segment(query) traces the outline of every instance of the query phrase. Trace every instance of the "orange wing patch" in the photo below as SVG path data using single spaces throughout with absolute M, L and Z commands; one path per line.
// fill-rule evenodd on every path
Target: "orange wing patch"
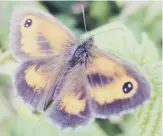
M 77 89 L 76 87 L 74 88 L 72 84 L 70 84 L 70 87 L 66 86 L 65 90 L 61 90 L 61 94 L 58 97 L 60 98 L 56 100 L 48 112 L 48 116 L 52 121 L 53 123 L 57 124 L 63 128 L 67 128 L 67 127 L 71 128 L 75 128 L 79 126 L 84 125 L 88 123 L 92 117 L 90 106 L 86 94 L 87 88 L 83 85 Z M 76 74 L 78 74 L 77 72 Z M 74 89 L 72 89 L 73 87 Z
M 38 56 L 42 55 L 40 49 L 39 50 L 39 45 L 37 43 L 37 37 L 38 27 L 39 27 L 36 20 L 37 20 L 37 18 L 32 16 L 28 16 L 24 18 L 21 22 L 20 28 L 21 38 L 21 42 L 20 40 L 21 45 L 21 49 L 28 54 L 36 56 Z M 24 25 L 25 21 L 29 18 L 32 20 L 35 20 L 33 21 L 32 21 L 32 25 L 29 27 L 28 28 L 24 27 Z
M 36 69 L 36 65 L 31 65 L 33 66 L 27 67 L 29 68 L 25 70 L 25 79 L 27 83 L 30 87 L 34 88 L 34 92 L 40 93 L 38 92 L 43 91 L 44 91 L 44 89 L 47 83 L 48 79 L 46 75 L 42 72 L 41 73 L 40 69 Z
M 92 62 L 89 66 L 88 70 L 87 71 L 88 73 L 92 72 L 91 73 L 101 72 L 100 73 L 105 75 L 106 74 L 112 76 L 115 74 L 119 74 L 123 76 L 125 73 L 124 69 L 118 64 L 114 61 L 110 59 L 109 59 L 103 55 L 101 54 L 97 55 L 99 56 L 94 56 L 96 57 L 92 59 L 91 62 Z
M 76 40 L 75 36 L 71 33 L 67 27 L 62 24 L 56 19 L 55 18 L 40 11 L 39 11 L 32 9 L 21 9 L 17 11 L 13 14 L 13 15 L 11 23 L 11 32 L 10 30 L 11 38 L 11 48 L 13 52 L 18 58 L 22 60 L 24 59 L 26 60 L 32 57 L 37 57 L 50 55 L 53 53 L 59 54 L 62 50 L 66 51 L 66 47 L 72 46 L 72 43 L 76 42 Z
M 128 74 L 123 67 L 120 66 L 117 62 L 113 60 L 108 58 L 102 54 L 99 54 L 99 55 L 92 59 L 92 63 L 90 65 L 87 70 L 87 74 L 89 75 L 89 80 L 88 85 L 91 97 L 100 104 L 102 105 L 106 103 L 111 103 L 116 100 L 121 99 L 129 98 L 133 96 L 136 92 L 137 87 L 137 83 L 135 79 Z M 132 83 L 132 89 L 130 92 L 126 93 L 125 94 L 123 90 L 124 88 L 124 84 L 126 83 L 128 82 Z M 95 74 L 97 76 L 92 76 Z M 111 80 L 109 82 L 109 79 L 113 79 Z
M 115 78 L 116 81 L 105 86 L 97 87 L 94 88 L 89 85 L 90 94 L 92 98 L 100 104 L 110 103 L 114 101 L 114 100 L 121 99 L 129 98 L 133 96 L 136 92 L 136 88 L 137 84 L 132 78 L 124 77 L 120 78 Z M 135 84 L 134 85 L 133 91 L 130 91 L 132 92 L 127 94 L 123 93 L 122 89 L 123 85 L 126 81 L 130 81 Z
M 83 96 L 83 98 L 81 98 L 82 94 L 82 92 L 77 93 L 79 94 L 74 94 L 72 91 L 72 93 L 64 95 L 60 102 L 61 103 L 57 106 L 59 106 L 59 110 L 63 110 L 68 113 L 71 114 L 77 114 L 84 111 L 86 107 L 86 100 Z
M 39 47 L 40 47 L 39 42 L 37 39 L 40 33 L 47 39 L 47 44 L 49 44 L 52 49 L 53 54 L 54 52 L 56 53 L 62 49 L 63 49 L 63 47 L 72 42 L 75 40 L 70 34 L 66 33 L 66 31 L 59 25 L 55 24 L 48 19 L 49 20 L 45 20 L 45 18 L 41 19 L 40 17 L 30 15 L 25 17 L 24 18 L 21 22 L 21 27 L 20 31 L 22 36 L 21 42 L 22 48 L 25 52 L 33 56 L 34 54 L 34 56 L 47 55 L 42 53 Z M 31 19 L 32 21 L 32 25 L 29 27 L 24 27 L 24 24 L 27 19 Z

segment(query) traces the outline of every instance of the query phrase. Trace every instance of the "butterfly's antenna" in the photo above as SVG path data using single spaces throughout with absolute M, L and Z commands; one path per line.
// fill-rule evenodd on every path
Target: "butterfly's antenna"
M 85 31 L 87 32 L 86 24 L 85 15 L 84 9 L 83 5 L 81 5 L 83 16 L 84 23 Z

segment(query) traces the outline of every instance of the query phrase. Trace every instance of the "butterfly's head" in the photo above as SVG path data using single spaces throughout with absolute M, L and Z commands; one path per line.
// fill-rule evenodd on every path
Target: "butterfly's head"
M 94 39 L 91 35 L 90 37 L 85 40 L 85 41 L 81 43 L 81 47 L 82 45 L 88 52 L 90 50 L 93 45 L 94 41 Z

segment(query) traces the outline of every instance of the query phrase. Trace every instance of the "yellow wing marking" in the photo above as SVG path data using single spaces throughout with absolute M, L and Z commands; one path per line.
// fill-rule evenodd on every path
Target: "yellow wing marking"
M 64 96 L 61 101 L 59 106 L 60 110 L 63 110 L 69 113 L 70 114 L 77 114 L 85 110 L 86 106 L 86 102 L 85 98 L 81 99 L 81 100 L 79 99 L 81 95 L 81 92 L 76 95 L 72 93 Z
M 100 104 L 110 103 L 114 101 L 114 100 L 128 98 L 132 97 L 135 93 L 136 91 L 137 85 L 136 81 L 129 77 L 123 77 L 119 78 L 116 78 L 115 81 L 105 86 L 99 87 L 101 86 L 93 88 L 89 85 L 90 94 L 92 98 Z M 124 92 L 123 94 L 122 87 L 125 81 L 130 81 L 135 84 L 132 86 L 134 86 L 133 90 L 129 93 L 125 94 Z
M 106 85 L 93 87 L 88 84 L 89 89 L 91 97 L 100 104 L 110 103 L 118 99 L 123 99 L 132 97 L 136 92 L 137 86 L 137 81 L 127 73 L 123 67 L 122 67 L 116 62 L 102 55 L 97 55 L 99 56 L 91 61 L 93 61 L 87 71 L 87 74 L 94 73 L 98 73 L 102 74 L 107 77 L 113 77 L 114 80 Z M 127 93 L 124 93 L 122 89 L 123 88 L 123 84 L 129 81 L 133 84 L 133 88 L 131 92 Z
M 36 71 L 36 65 L 32 65 L 34 66 L 31 66 L 27 69 L 25 71 L 25 79 L 27 83 L 30 87 L 34 88 L 34 91 L 38 93 L 41 91 L 44 91 L 44 89 L 47 83 L 48 78 L 40 71 L 39 70 L 38 68 Z
M 40 51 L 37 39 L 38 34 L 40 33 L 44 36 L 45 36 L 47 40 L 50 44 L 52 48 L 52 52 L 58 53 L 56 52 L 60 50 L 66 46 L 67 46 L 68 42 L 71 42 L 75 40 L 65 29 L 56 23 L 52 22 L 52 20 L 45 18 L 40 19 L 42 18 L 36 16 L 28 15 L 29 16 L 25 16 L 23 20 L 21 22 L 21 29 L 20 27 L 21 35 L 21 41 L 20 41 L 22 46 L 21 48 L 27 53 L 31 55 L 37 56 L 44 55 L 48 55 L 44 53 L 44 54 Z M 24 22 L 28 19 L 32 19 L 32 25 L 29 27 L 24 27 Z

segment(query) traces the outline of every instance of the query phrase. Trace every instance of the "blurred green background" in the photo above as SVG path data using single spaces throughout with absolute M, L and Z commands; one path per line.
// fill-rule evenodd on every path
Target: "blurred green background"
M 162 63 L 161 65 L 162 57 L 162 16 L 161 1 L 154 2 L 146 1 L 142 2 L 106 1 L 86 1 L 82 2 L 72 1 L 57 1 L 25 2 L 13 2 L 1 1 L 0 4 L 0 108 L 0 136 L 83 136 L 83 135 L 87 136 L 91 135 L 98 136 L 152 136 L 161 136 L 162 134 L 161 130 L 162 108 L 162 95 L 161 91 L 162 87 Z M 109 25 L 109 24 L 115 21 L 125 24 L 124 29 L 126 29 L 125 38 L 130 41 L 124 45 L 128 48 L 128 50 L 124 49 L 121 42 L 120 42 L 113 47 L 108 47 L 106 40 L 110 37 L 106 32 L 105 36 L 108 38 L 102 37 L 99 40 L 99 47 L 107 49 L 112 51 L 118 55 L 121 56 L 130 61 L 137 67 L 141 69 L 146 75 L 151 84 L 153 91 L 151 101 L 147 104 L 137 109 L 132 113 L 120 117 L 114 116 L 104 120 L 102 119 L 97 119 L 86 127 L 75 131 L 61 132 L 53 125 L 48 123 L 44 115 L 42 114 L 32 113 L 23 102 L 16 94 L 13 87 L 11 78 L 17 65 L 17 63 L 10 53 L 9 50 L 9 35 L 10 19 L 14 8 L 25 6 L 36 7 L 46 11 L 54 15 L 66 25 L 79 37 L 85 33 L 82 11 L 80 5 L 81 3 L 84 8 L 87 27 L 87 31 L 103 31 L 107 29 L 100 26 Z M 118 41 L 114 36 L 111 40 Z M 118 25 L 113 27 L 118 27 Z

